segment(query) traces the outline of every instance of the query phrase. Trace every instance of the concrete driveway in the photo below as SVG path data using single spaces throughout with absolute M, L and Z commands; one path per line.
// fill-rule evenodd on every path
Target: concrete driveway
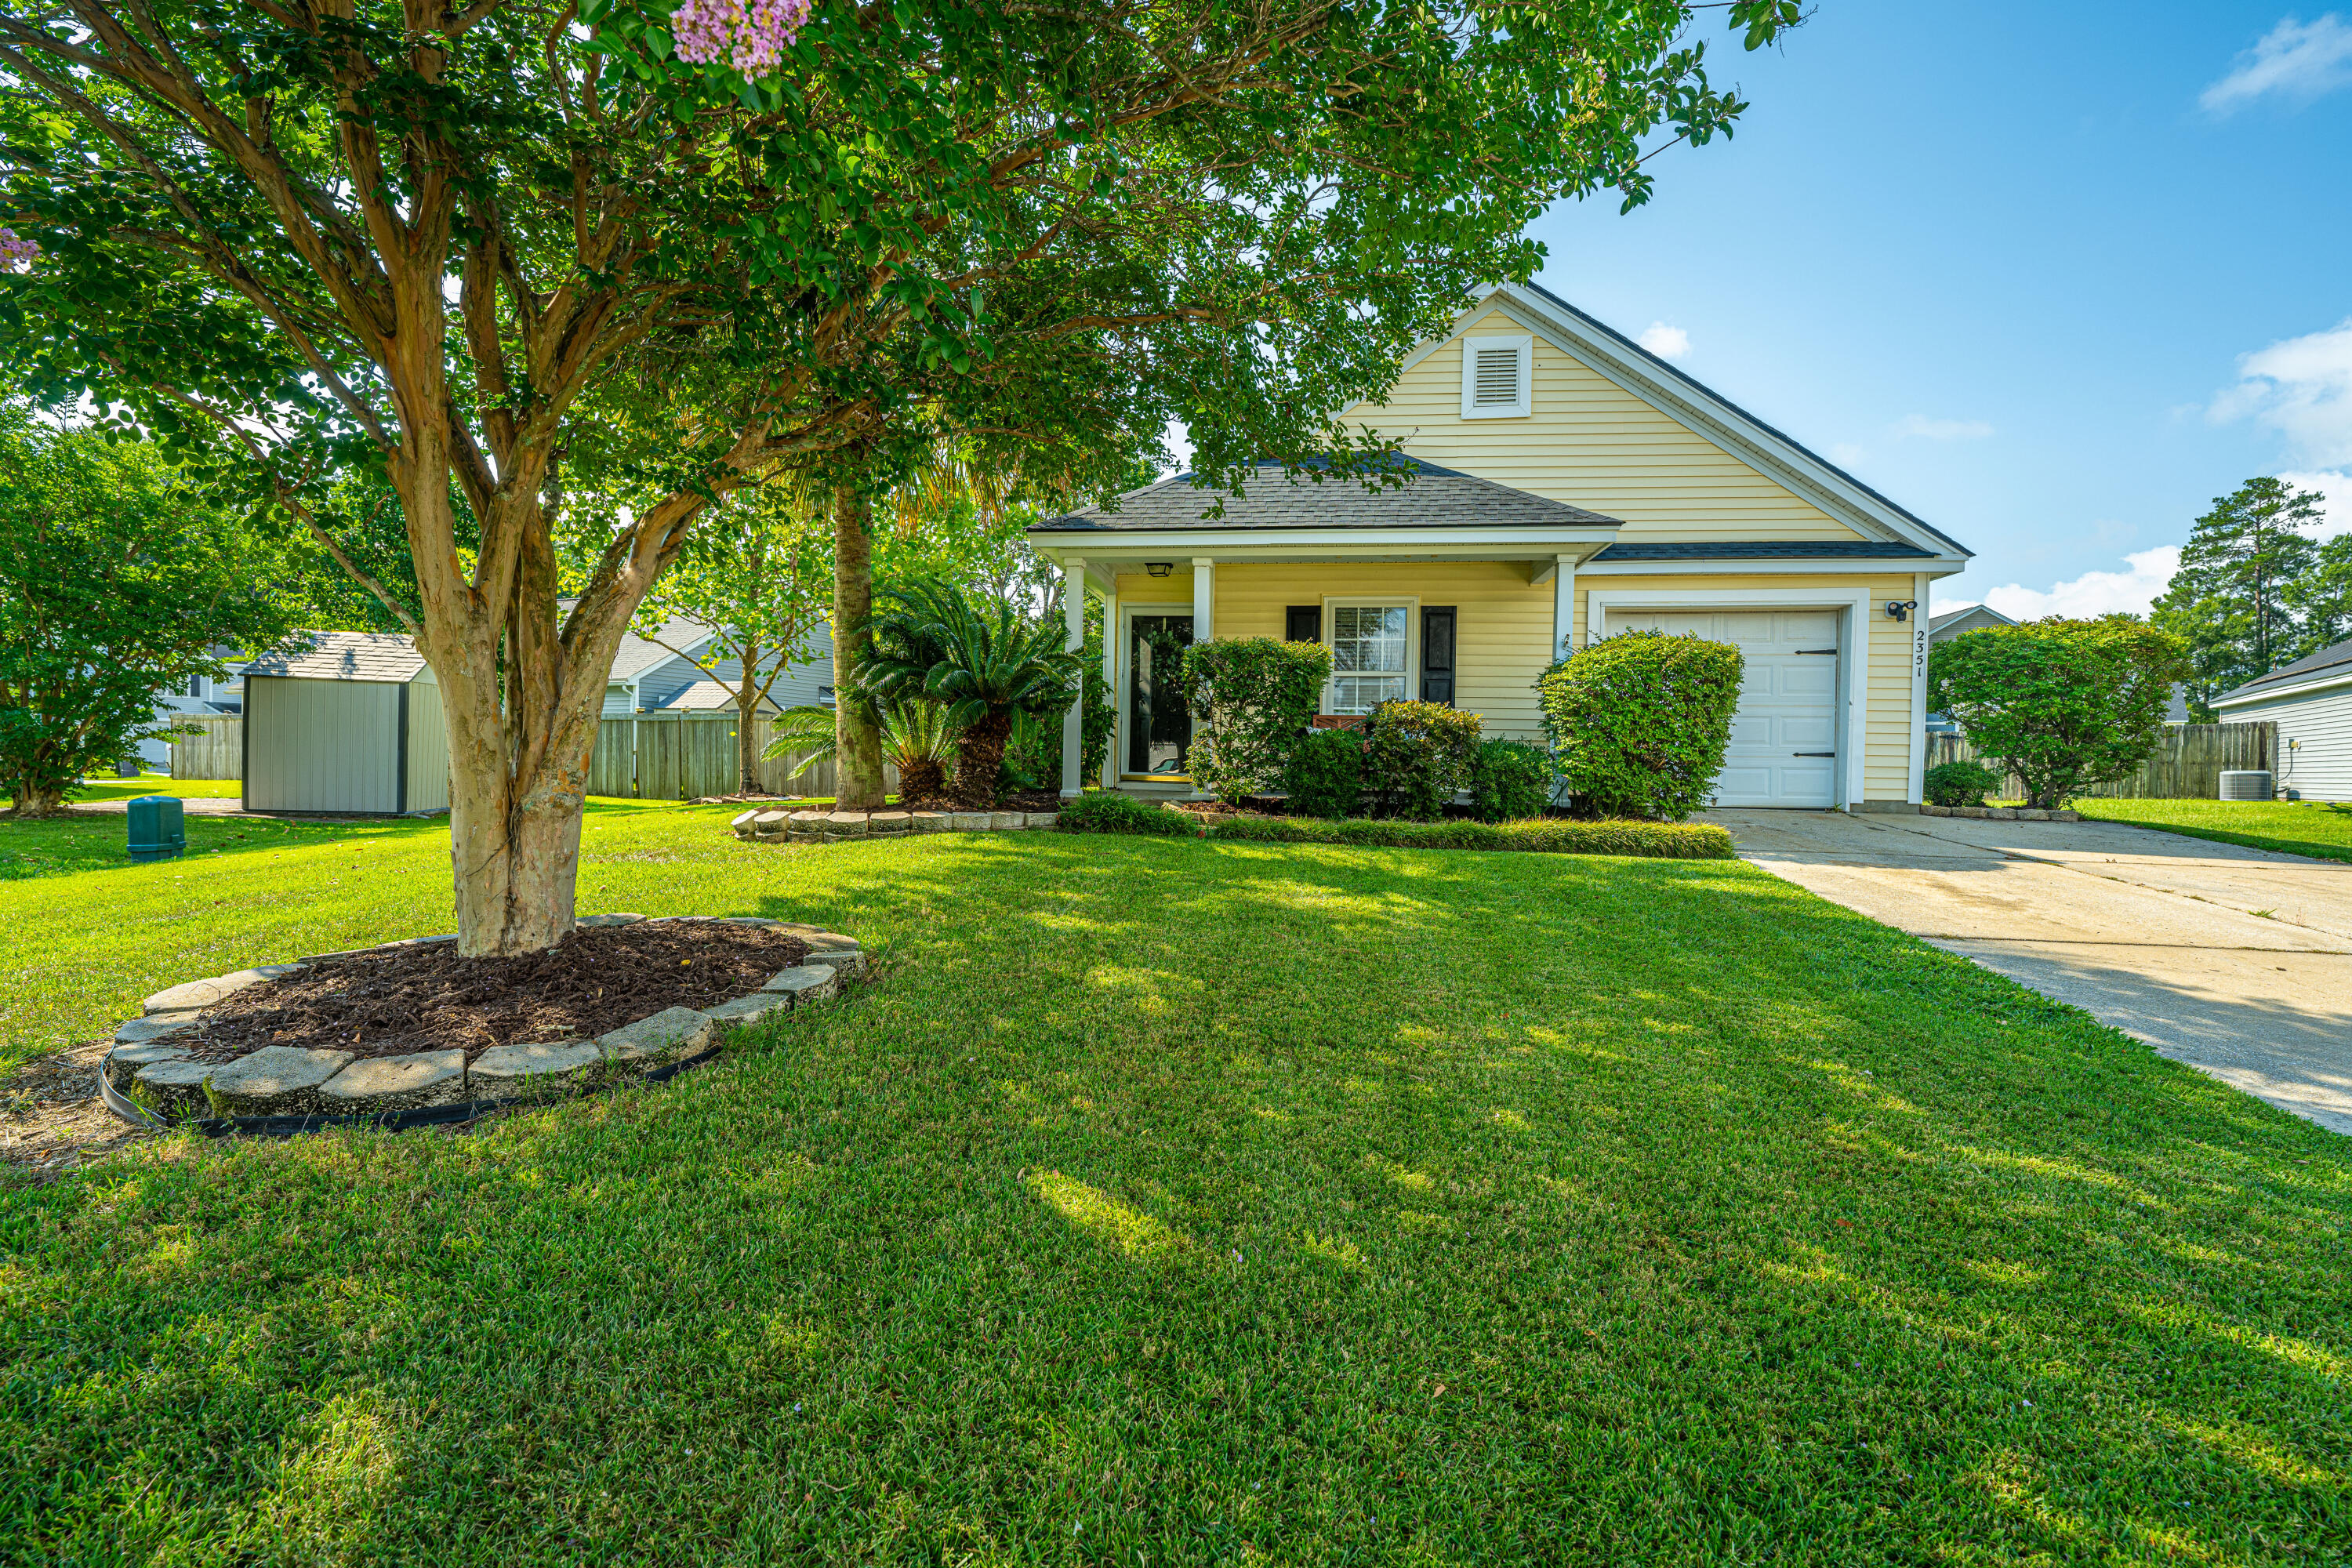
M 2104 823 L 2059 824 L 1784 811 L 1724 810 L 1707 816 L 1730 829 L 1742 858 L 1837 903 L 1951 950 L 2148 1042 L 2158 1051 L 2334 1131 L 2352 1134 L 2352 866 Z

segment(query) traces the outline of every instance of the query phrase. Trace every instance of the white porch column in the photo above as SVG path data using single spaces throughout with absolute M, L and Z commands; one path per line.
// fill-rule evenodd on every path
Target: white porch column
M 1552 658 L 1556 659 L 1568 651 L 1567 643 L 1572 635 L 1574 605 L 1574 556 L 1559 553 L 1553 575 L 1555 593 L 1552 640 Z
M 1192 637 L 1194 643 L 1206 642 L 1213 638 L 1214 563 L 1211 558 L 1194 557 L 1192 562 L 1193 575 L 1193 609 Z
M 1083 650 L 1087 574 L 1084 560 L 1066 557 L 1061 563 L 1063 604 L 1067 649 L 1075 652 Z M 1079 694 L 1066 714 L 1063 727 L 1060 795 L 1073 798 L 1082 794 L 1082 767 L 1084 684 L 1082 679 Z
M 1927 738 L 1925 724 L 1927 709 L 1927 677 L 1930 578 L 1923 573 L 1914 576 L 1910 633 L 1912 647 L 1911 755 L 1906 795 L 1910 804 L 1918 805 L 1923 801 Z
M 1119 661 L 1122 635 L 1114 567 L 1113 588 L 1103 595 L 1104 634 L 1102 673 L 1105 688 L 1116 713 L 1109 744 L 1106 749 L 1098 784 L 1107 789 L 1117 786 L 1120 755 L 1120 735 L 1124 719 L 1124 700 L 1119 689 Z

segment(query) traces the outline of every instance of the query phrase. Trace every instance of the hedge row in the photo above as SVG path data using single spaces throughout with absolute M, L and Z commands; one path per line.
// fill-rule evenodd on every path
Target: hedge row
M 1618 820 L 1536 818 L 1496 824 L 1467 820 L 1416 821 L 1391 819 L 1234 816 L 1202 820 L 1164 805 L 1113 792 L 1100 792 L 1064 805 L 1056 825 L 1063 830 L 1205 837 L 1234 842 L 1335 844 L 1360 847 L 1440 848 L 1726 860 L 1733 856 L 1732 839 L 1725 829 L 1710 825 Z

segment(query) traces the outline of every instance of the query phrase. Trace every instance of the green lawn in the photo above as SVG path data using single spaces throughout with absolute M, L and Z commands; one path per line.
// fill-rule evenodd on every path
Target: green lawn
M 68 798 L 74 802 L 120 801 L 151 795 L 166 795 L 187 798 L 238 798 L 242 788 L 241 780 L 177 780 L 168 775 L 150 773 L 134 778 L 94 777 L 74 790 Z
M 866 937 L 881 974 L 853 1000 L 800 1014 L 676 1083 L 450 1132 L 154 1145 L 49 1185 L 0 1185 L 0 1558 L 71 1563 L 2342 1563 L 2352 1538 L 2352 1165 L 2346 1144 L 1985 973 L 1740 865 L 1019 835 L 790 847 L 733 841 L 726 808 L 597 807 L 583 842 L 583 908 L 799 916 Z M 232 965 L 446 927 L 446 829 L 433 824 L 286 827 L 194 820 L 189 859 L 130 868 L 100 822 L 0 827 L 7 1035 L 26 1047 L 91 1034 L 158 984 Z
M 2352 806 L 2306 802 L 2240 802 L 2084 798 L 2070 803 L 2086 817 L 2127 823 L 2199 837 L 2313 857 L 2352 861 Z

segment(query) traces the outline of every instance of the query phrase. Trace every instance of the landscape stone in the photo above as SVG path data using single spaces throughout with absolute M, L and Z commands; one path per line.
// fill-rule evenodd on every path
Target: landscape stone
M 1988 815 L 1994 820 L 2012 821 L 2018 819 L 2018 812 L 2013 808 L 1991 808 Z
M 779 810 L 767 810 L 756 814 L 754 820 L 756 832 L 762 837 L 786 834 L 793 814 Z
M 226 996 L 264 981 L 299 971 L 303 966 L 299 963 L 259 966 L 214 977 L 184 983 L 147 996 L 142 1009 L 147 1014 L 199 1009 L 215 1005 Z
M 992 814 L 958 812 L 950 815 L 951 825 L 953 831 L 986 831 L 990 828 Z
M 756 809 L 744 811 L 731 819 L 730 826 L 731 830 L 740 835 L 753 831 L 753 825 L 762 813 Z
M 1990 816 L 1988 809 L 1980 806 L 1962 806 L 1955 809 L 1955 814 L 1960 817 L 1973 819 L 1984 819 Z
M 205 1080 L 216 1070 L 215 1064 L 175 1058 L 151 1063 L 139 1068 L 127 1093 L 133 1100 L 169 1119 L 208 1114 L 209 1108 L 204 1093 Z
M 167 1041 L 154 1040 L 117 1046 L 109 1051 L 101 1067 L 109 1083 L 119 1092 L 127 1092 L 134 1078 L 142 1068 L 157 1063 L 186 1059 L 187 1047 Z
M 356 1060 L 333 1076 L 319 1091 L 323 1103 L 347 1111 L 401 1110 L 457 1102 L 466 1097 L 466 1055 L 461 1047 Z
M 2078 822 L 2082 820 L 2080 813 L 2071 809 L 2054 809 L 2050 812 L 2050 819 L 2053 821 Z
M 593 915 L 580 918 L 574 922 L 581 928 L 595 928 L 614 927 L 641 922 L 646 919 L 642 914 L 632 912 L 617 912 Z
M 486 1050 L 467 1069 L 467 1088 L 477 1099 L 548 1100 L 571 1096 L 592 1085 L 602 1068 L 604 1054 L 593 1042 L 583 1039 L 562 1042 L 504 1045 Z
M 826 812 L 810 809 L 793 812 L 789 818 L 789 829 L 793 835 L 811 834 L 818 831 L 831 815 Z
M 869 832 L 868 814 L 861 812 L 836 811 L 826 815 L 824 823 L 824 831 L 830 835 L 861 835 Z
M 919 811 L 910 814 L 910 830 L 917 834 L 943 832 L 951 828 L 952 814 L 931 811 Z
M 268 1046 L 214 1069 L 205 1088 L 215 1114 L 223 1116 L 257 1116 L 309 1112 L 328 1108 L 319 1090 L 353 1058 L 352 1052 L 331 1049 Z
M 117 1045 L 134 1045 L 155 1040 L 195 1027 L 203 1016 L 196 1009 L 169 1013 L 152 1014 L 125 1023 L 116 1030 L 113 1038 Z
M 748 996 L 736 998 L 700 1010 L 704 1016 L 729 1026 L 746 1026 L 758 1024 L 768 1016 L 787 1011 L 793 1005 L 793 997 L 787 994 L 764 993 Z
M 869 819 L 872 831 L 876 833 L 902 833 L 908 830 L 911 819 L 910 814 L 901 811 L 879 811 L 870 814 Z
M 1058 811 L 1039 813 L 1034 812 L 1025 815 L 1024 826 L 1030 829 L 1051 829 L 1055 826 L 1058 818 Z
M 694 1009 L 675 1005 L 596 1038 L 608 1069 L 644 1070 L 699 1055 L 717 1045 L 721 1027 L 717 1021 Z
M 721 923 L 764 929 L 774 929 L 783 925 L 782 921 L 764 917 L 722 917 Z
M 2018 808 L 2015 815 L 2018 820 L 2028 821 L 2047 821 L 2050 817 L 2049 810 L 2041 808 Z
M 1013 812 L 994 812 L 988 815 L 986 826 L 989 830 L 999 831 L 1019 829 L 1024 826 L 1024 814 Z
M 762 993 L 784 994 L 796 1002 L 815 1002 L 839 994 L 843 984 L 839 973 L 834 966 L 811 963 L 785 970 L 774 976 L 761 987 Z

